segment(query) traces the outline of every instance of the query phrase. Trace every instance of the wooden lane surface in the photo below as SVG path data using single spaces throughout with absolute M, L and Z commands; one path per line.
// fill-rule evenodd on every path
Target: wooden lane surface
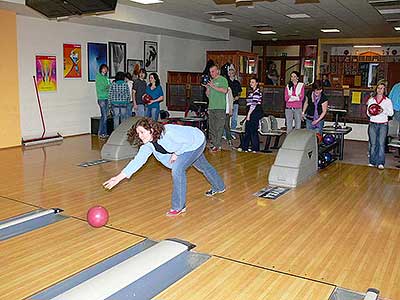
M 66 213 L 83 218 L 88 208 L 96 203 L 105 205 L 110 212 L 112 226 L 160 240 L 170 236 L 188 240 L 198 245 L 198 251 L 214 254 L 331 283 L 359 291 L 364 291 L 371 286 L 381 289 L 383 296 L 395 299 L 400 297 L 400 257 L 395 254 L 400 252 L 400 176 L 398 170 L 385 170 L 381 172 L 374 168 L 342 164 L 335 164 L 324 170 L 307 183 L 293 190 L 276 201 L 259 200 L 251 194 L 267 185 L 267 175 L 274 158 L 272 155 L 225 152 L 206 155 L 221 174 L 228 188 L 225 193 L 209 198 L 202 195 L 210 186 L 199 173 L 191 168 L 188 173 L 188 213 L 173 220 L 164 217 L 165 210 L 169 209 L 172 185 L 170 172 L 153 159 L 129 181 L 123 182 L 110 193 L 101 189 L 101 183 L 120 170 L 127 162 L 114 162 L 87 168 L 76 167 L 77 163 L 98 158 L 98 150 L 92 145 L 90 137 L 79 137 L 65 140 L 61 148 L 48 148 L 45 160 L 42 151 L 33 150 L 25 153 L 20 161 L 5 166 L 8 177 L 0 183 L 0 194 L 45 207 L 57 206 L 65 209 Z M 15 168 L 23 171 L 23 177 L 18 177 L 18 172 L 13 173 Z
M 143 240 L 138 237 L 107 228 L 92 229 L 86 222 L 70 218 L 2 242 L 0 244 L 0 299 L 24 299 L 66 278 L 119 252 Z
M 335 287 L 324 284 L 290 276 L 276 273 L 218 258 L 213 257 L 184 278 L 168 288 L 152 299 L 169 300 L 181 299 L 190 300 L 223 300 L 227 299 L 234 300 L 259 300 L 263 299 L 290 300 L 306 299 L 313 300 L 327 300 Z
M 21 203 L 19 203 L 15 201 L 1 197 L 0 198 L 0 221 L 4 221 L 6 219 L 14 217 L 28 212 L 38 209 L 32 206 Z

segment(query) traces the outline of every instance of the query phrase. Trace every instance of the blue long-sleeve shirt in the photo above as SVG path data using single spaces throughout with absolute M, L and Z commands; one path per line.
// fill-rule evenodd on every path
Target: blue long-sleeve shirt
M 170 124 L 165 125 L 165 130 L 163 134 L 157 142 L 169 153 L 165 154 L 156 151 L 153 144 L 150 142 L 142 145 L 139 150 L 134 159 L 129 162 L 129 164 L 121 171 L 129 178 L 145 164 L 151 154 L 166 167 L 171 169 L 172 165 L 169 163 L 172 153 L 174 153 L 178 156 L 186 152 L 194 151 L 195 150 L 202 146 L 205 141 L 205 135 L 200 129 L 193 127 Z
M 393 109 L 396 111 L 400 111 L 400 83 L 398 83 L 394 85 L 390 92 L 388 97 L 391 99 L 393 105 Z

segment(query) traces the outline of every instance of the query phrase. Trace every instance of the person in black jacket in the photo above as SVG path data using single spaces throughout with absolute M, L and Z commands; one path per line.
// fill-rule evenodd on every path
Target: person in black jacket
M 306 128 L 309 130 L 313 130 L 321 134 L 324 126 L 324 119 L 327 113 L 328 109 L 328 100 L 327 96 L 323 93 L 323 87 L 321 81 L 317 80 L 312 84 L 312 90 L 308 92 L 306 96 L 306 100 L 303 105 L 302 116 L 306 121 Z

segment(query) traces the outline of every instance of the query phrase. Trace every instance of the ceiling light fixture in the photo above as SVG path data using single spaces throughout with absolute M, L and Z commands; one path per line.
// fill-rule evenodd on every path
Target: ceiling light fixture
M 330 28 L 325 29 L 321 29 L 321 32 L 328 33 L 336 33 L 340 32 L 340 30 L 335 28 Z
M 157 4 L 165 2 L 162 0 L 131 0 L 129 1 L 135 2 L 137 3 L 146 5 L 151 4 Z
M 302 13 L 300 14 L 291 14 L 285 15 L 288 17 L 294 19 L 310 18 L 310 16 L 306 14 Z
M 393 28 L 397 31 L 400 31 L 400 26 L 396 26 Z
M 219 18 L 212 16 L 210 20 L 211 21 L 219 23 L 229 22 L 233 22 L 231 21 L 233 20 L 225 17 L 217 17 Z
M 265 35 L 274 34 L 276 34 L 276 32 L 271 30 L 258 30 L 257 33 Z

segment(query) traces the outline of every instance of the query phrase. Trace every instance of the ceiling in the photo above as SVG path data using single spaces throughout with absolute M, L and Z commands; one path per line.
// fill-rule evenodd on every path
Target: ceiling
M 119 0 L 119 3 L 194 20 L 213 24 L 229 28 L 233 36 L 254 40 L 269 40 L 274 37 L 280 39 L 302 39 L 364 37 L 400 37 L 400 32 L 396 32 L 393 28 L 394 24 L 388 23 L 378 11 L 365 0 L 320 0 L 320 4 L 294 4 L 294 0 L 278 0 L 274 2 L 256 2 L 254 8 L 242 7 L 237 8 L 233 5 L 217 5 L 211 0 L 164 0 L 163 4 L 145 5 L 138 4 L 127 0 Z M 231 14 L 232 22 L 224 23 L 210 22 L 210 16 L 205 12 L 221 10 Z M 258 24 L 269 24 L 277 34 L 272 36 L 258 34 L 253 26 Z M 305 19 L 290 19 L 285 15 L 303 13 L 312 17 Z M 341 33 L 321 33 L 320 28 L 338 28 Z

